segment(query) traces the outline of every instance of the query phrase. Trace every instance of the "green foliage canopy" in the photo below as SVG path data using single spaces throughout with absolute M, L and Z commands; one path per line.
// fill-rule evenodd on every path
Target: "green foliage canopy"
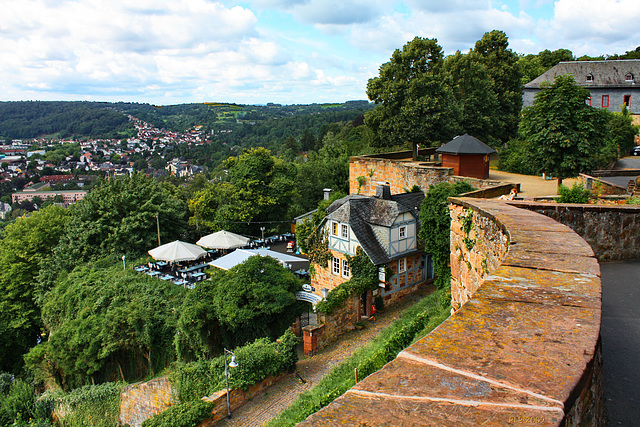
M 4 229 L 0 242 L 0 312 L 0 370 L 17 372 L 23 363 L 22 356 L 35 343 L 41 331 L 40 310 L 35 301 L 38 297 L 36 283 L 41 263 L 50 257 L 62 234 L 68 218 L 67 211 L 57 206 L 50 206 L 40 211 L 33 212 L 29 217 L 21 217 Z
M 126 380 L 140 379 L 165 367 L 173 360 L 173 337 L 175 333 L 177 316 L 176 309 L 180 307 L 185 289 L 181 287 L 128 270 L 124 271 L 114 257 L 103 261 L 77 267 L 69 274 L 59 279 L 53 289 L 45 296 L 42 311 L 43 322 L 49 333 L 48 341 L 33 348 L 26 358 L 27 365 L 38 379 L 53 378 L 65 389 L 81 386 L 92 381 L 98 383 L 117 379 Z
M 520 126 L 520 132 L 523 139 L 527 140 L 533 150 L 533 161 L 539 166 L 539 171 L 557 177 L 559 185 L 564 178 L 576 176 L 580 172 L 588 171 L 597 165 L 597 155 L 605 145 L 607 118 L 605 111 L 588 106 L 585 102 L 589 97 L 589 90 L 577 85 L 572 76 L 558 76 L 553 83 L 542 84 L 540 92 L 535 96 L 533 106 L 525 108 Z
M 118 177 L 104 180 L 81 201 L 70 207 L 71 219 L 67 225 L 66 232 L 55 252 L 57 264 L 64 268 L 70 270 L 79 262 L 100 258 L 112 254 L 118 255 L 127 254 L 138 256 L 157 246 L 156 214 L 158 218 L 161 235 L 161 242 L 165 243 L 179 238 L 186 226 L 187 207 L 183 202 L 171 194 L 155 180 L 141 173 L 137 173 L 130 177 Z
M 419 238 L 425 245 L 425 251 L 432 254 L 437 287 L 440 289 L 445 288 L 450 284 L 450 270 L 449 266 L 450 256 L 450 230 L 451 220 L 448 207 L 448 197 L 453 197 L 474 190 L 472 186 L 465 182 L 456 182 L 455 184 L 441 183 L 435 186 L 431 186 L 422 203 L 419 216 L 421 223 Z
M 428 144 L 433 145 L 438 141 L 448 141 L 460 130 L 459 125 L 461 114 L 460 108 L 453 95 L 450 76 L 443 68 L 444 56 L 441 48 L 435 39 L 416 38 L 404 45 L 402 50 L 396 49 L 389 61 L 380 66 L 379 77 L 371 78 L 367 85 L 367 96 L 377 104 L 375 109 L 366 114 L 365 122 L 375 133 L 371 145 L 384 147 L 401 146 L 407 143 L 413 144 L 415 158 L 417 144 Z

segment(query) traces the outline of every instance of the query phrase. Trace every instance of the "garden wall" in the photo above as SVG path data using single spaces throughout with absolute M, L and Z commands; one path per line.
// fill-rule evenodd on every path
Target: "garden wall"
M 133 427 L 140 427 L 143 421 L 165 410 L 169 407 L 176 403 L 173 397 L 173 390 L 170 382 L 167 377 L 161 377 L 145 382 L 141 382 L 129 385 L 125 387 L 121 390 L 120 413 L 119 421 L 123 425 L 129 425 Z
M 452 258 L 453 294 L 457 296 L 455 313 L 428 335 L 403 351 L 381 370 L 361 381 L 341 397 L 300 424 L 304 426 L 365 425 L 411 425 L 502 426 L 511 424 L 534 425 L 600 425 L 602 413 L 601 355 L 599 338 L 601 311 L 601 288 L 598 263 L 589 245 L 569 228 L 547 217 L 497 201 L 470 199 L 452 199 L 452 251 L 458 251 Z

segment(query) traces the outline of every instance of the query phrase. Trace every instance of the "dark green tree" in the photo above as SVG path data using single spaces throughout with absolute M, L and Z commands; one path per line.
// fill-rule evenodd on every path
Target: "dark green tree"
M 57 265 L 65 269 L 71 270 L 75 263 L 103 257 L 112 254 L 120 256 L 124 254 L 141 255 L 158 245 L 157 224 L 158 220 L 161 236 L 161 243 L 166 243 L 179 238 L 186 226 L 187 207 L 183 202 L 168 192 L 155 180 L 138 172 L 131 177 L 118 177 L 104 180 L 83 199 L 70 208 L 71 218 L 67 225 L 66 232 L 55 252 Z
M 223 167 L 226 173 L 221 174 L 223 181 L 210 183 L 190 200 L 189 207 L 193 214 L 192 223 L 207 227 L 215 231 L 222 229 L 256 236 L 260 235 L 260 227 L 265 226 L 272 232 L 282 222 L 290 218 L 287 212 L 296 193 L 294 182 L 296 170 L 294 165 L 275 158 L 266 148 L 249 149 L 239 156 L 230 158 L 225 161 Z
M 299 314 L 295 293 L 301 289 L 301 284 L 291 271 L 281 266 L 277 260 L 271 257 L 253 256 L 243 263 L 228 270 L 215 272 L 211 279 L 215 284 L 213 288 L 212 304 L 220 324 L 225 329 L 223 341 L 226 346 L 235 347 L 262 337 L 278 338 L 293 322 Z
M 469 134 L 492 146 L 498 145 L 499 141 L 494 135 L 495 125 L 499 120 L 498 116 L 498 101 L 493 78 L 489 74 L 487 67 L 480 61 L 476 60 L 472 55 L 463 55 L 459 51 L 445 59 L 445 69 L 452 75 L 454 96 L 461 105 L 462 113 L 461 126 L 464 132 Z
M 494 82 L 493 89 L 497 97 L 498 104 L 492 133 L 493 137 L 502 143 L 506 142 L 517 134 L 522 104 L 522 97 L 523 93 L 520 70 L 518 66 L 518 55 L 508 48 L 508 38 L 503 31 L 494 30 L 483 35 L 482 39 L 477 42 L 471 53 L 473 57 L 487 67 L 488 72 Z
M 417 158 L 417 144 L 434 145 L 441 141 L 448 141 L 460 131 L 459 125 L 461 116 L 460 108 L 454 97 L 450 77 L 443 68 L 444 57 L 441 47 L 437 44 L 437 40 L 417 37 L 405 45 L 402 50 L 395 50 L 389 62 L 381 64 L 378 77 L 370 79 L 367 85 L 367 96 L 377 104 L 375 109 L 366 114 L 365 122 L 375 133 L 371 145 L 379 147 L 403 146 L 408 143 L 412 145 L 414 158 Z
M 48 341 L 33 348 L 26 358 L 27 366 L 38 379 L 54 378 L 65 389 L 73 388 L 93 382 L 97 383 L 120 380 L 126 381 L 139 379 L 161 370 L 174 360 L 173 339 L 176 329 L 177 311 L 181 304 L 185 289 L 170 283 L 139 274 L 130 269 L 124 271 L 116 256 L 108 259 L 77 267 L 69 274 L 60 278 L 44 299 L 42 310 L 42 318 L 48 334 Z
M 0 370 L 5 371 L 18 372 L 23 363 L 22 356 L 28 349 L 36 344 L 42 330 L 40 315 L 40 308 L 36 305 L 37 291 L 36 283 L 41 262 L 49 257 L 63 233 L 64 227 L 68 219 L 67 211 L 57 206 L 50 206 L 40 211 L 34 212 L 28 217 L 21 217 L 4 229 L 0 247 L 0 337 Z
M 536 163 L 539 171 L 557 177 L 559 187 L 565 177 L 575 177 L 578 173 L 588 171 L 598 164 L 598 155 L 605 146 L 607 135 L 606 128 L 608 119 L 605 111 L 588 106 L 585 102 L 590 96 L 588 89 L 576 85 L 573 76 L 558 76 L 553 83 L 542 83 L 540 92 L 536 94 L 533 106 L 524 109 L 520 129 L 521 136 L 534 151 L 532 161 Z

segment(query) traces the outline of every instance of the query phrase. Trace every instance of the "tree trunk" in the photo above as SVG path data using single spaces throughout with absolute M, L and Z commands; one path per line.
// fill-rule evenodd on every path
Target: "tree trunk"
M 413 144 L 412 157 L 414 161 L 416 161 L 418 156 L 418 144 L 414 142 Z
M 559 195 L 559 189 L 562 184 L 563 180 L 563 178 L 559 177 L 557 179 L 557 192 Z

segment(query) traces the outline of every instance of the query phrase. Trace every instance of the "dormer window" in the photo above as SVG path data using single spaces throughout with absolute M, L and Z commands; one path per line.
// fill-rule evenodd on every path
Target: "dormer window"
M 632 73 L 627 73 L 625 77 L 625 82 L 634 82 L 634 77 Z
M 594 80 L 594 78 L 592 74 L 587 74 L 586 77 L 586 82 L 593 82 Z

